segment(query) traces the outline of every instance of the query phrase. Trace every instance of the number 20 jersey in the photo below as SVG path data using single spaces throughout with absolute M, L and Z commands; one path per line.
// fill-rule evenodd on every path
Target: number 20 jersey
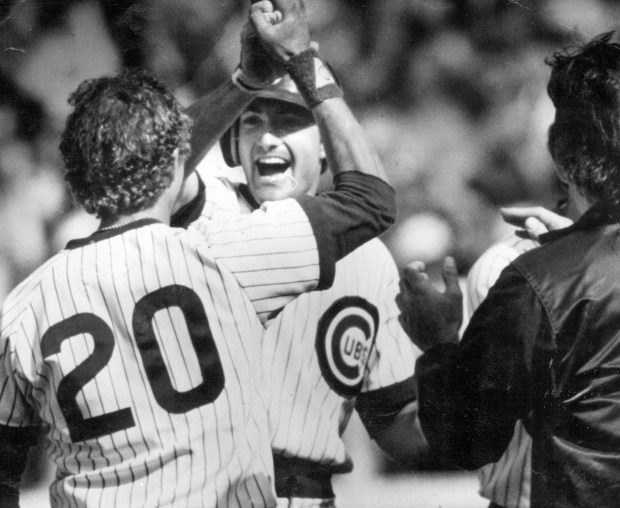
M 109 233 L 100 232 L 58 253 L 13 291 L 3 306 L 0 346 L 0 424 L 15 427 L 45 424 L 50 452 L 58 473 L 49 490 L 53 506 L 271 506 L 273 501 L 270 477 L 272 469 L 265 399 L 259 388 L 264 384 L 259 359 L 263 330 L 252 301 L 240 287 L 237 275 L 223 267 L 231 260 L 218 257 L 198 234 L 147 221 Z M 319 278 L 316 246 L 306 254 L 310 272 L 299 276 L 310 286 Z M 308 225 L 309 243 L 315 242 Z

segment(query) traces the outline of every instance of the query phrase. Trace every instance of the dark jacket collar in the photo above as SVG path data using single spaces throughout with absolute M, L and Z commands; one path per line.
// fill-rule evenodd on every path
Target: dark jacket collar
M 144 218 L 123 225 L 118 227 L 96 231 L 88 237 L 70 240 L 67 244 L 65 249 L 74 249 L 122 234 L 128 231 L 152 224 L 161 223 L 159 220 L 150 218 Z
M 603 225 L 620 222 L 620 204 L 613 204 L 602 202 L 594 205 L 589 209 L 572 225 L 568 227 L 546 233 L 539 236 L 540 243 L 546 243 L 560 238 L 579 230 L 588 230 L 597 228 Z

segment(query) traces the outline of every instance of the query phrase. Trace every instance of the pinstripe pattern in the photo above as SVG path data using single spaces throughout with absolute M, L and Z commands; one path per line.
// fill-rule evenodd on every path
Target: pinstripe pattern
M 399 310 L 394 302 L 398 289 L 399 274 L 390 253 L 380 240 L 372 240 L 356 250 L 337 263 L 335 281 L 330 289 L 305 293 L 288 303 L 276 318 L 269 322 L 263 341 L 263 363 L 269 386 L 269 415 L 274 453 L 331 465 L 336 469 L 346 470 L 351 467 L 351 462 L 341 438 L 354 408 L 354 398 L 340 394 L 331 387 L 321 372 L 316 346 L 319 320 L 332 305 L 344 297 L 360 297 L 376 308 L 379 316 L 375 341 L 366 357 L 361 360 L 362 380 L 358 391 L 365 392 L 383 389 L 413 376 L 415 361 L 420 352 L 415 348 L 398 323 Z M 244 213 L 249 207 L 234 185 L 227 181 L 203 175 L 207 190 L 207 201 L 203 215 L 208 228 L 209 221 L 227 221 L 232 214 Z M 278 506 L 305 507 L 334 506 L 332 499 L 278 499 Z M 291 201 L 269 202 L 267 207 L 280 207 Z M 260 276 L 261 267 L 253 263 L 250 270 Z M 276 266 L 284 267 L 284 259 L 272 258 Z M 226 265 L 241 271 L 243 267 L 234 261 Z M 303 248 L 297 239 L 292 239 L 297 248 Z M 274 277 L 287 275 L 273 270 Z M 262 318 L 270 317 L 270 312 L 266 309 Z M 306 270 L 303 266 L 294 270 Z
M 398 273 L 391 256 L 381 241 L 373 239 L 337 263 L 335 284 L 328 290 L 305 293 L 289 304 L 269 326 L 264 336 L 263 351 L 265 370 L 270 376 L 269 416 L 272 429 L 274 453 L 301 458 L 338 467 L 346 467 L 350 463 L 341 435 L 353 409 L 352 398 L 338 394 L 323 377 L 316 347 L 318 323 L 327 310 L 343 296 L 358 296 L 375 306 L 379 313 L 376 340 L 367 357 L 359 361 L 364 375 L 359 391 L 366 392 L 387 387 L 412 376 L 417 352 L 405 335 L 397 321 L 398 311 L 394 302 L 398 289 Z M 356 330 L 349 328 L 347 333 L 354 337 Z
M 479 472 L 480 494 L 501 506 L 508 508 L 528 508 L 530 504 L 530 496 L 531 452 L 532 441 L 521 421 L 516 421 L 514 434 L 505 452 L 498 462 L 482 467 Z M 478 259 L 469 272 L 467 279 L 467 285 L 468 307 L 471 315 L 484 299 L 504 268 L 520 255 L 538 245 L 531 240 L 512 235 L 490 248 Z
M 220 264 L 236 275 L 239 282 L 256 308 L 262 322 L 266 322 L 270 315 L 299 294 L 313 289 L 318 283 L 320 268 L 316 240 L 307 217 L 297 202 L 292 199 L 267 203 L 260 209 L 248 214 L 240 214 L 250 208 L 240 206 L 237 192 L 229 183 L 211 176 L 204 177 L 208 199 L 201 217 L 188 228 L 206 237 L 211 247 L 211 251 Z
M 49 451 L 59 473 L 50 488 L 52 506 L 270 506 L 274 503 L 270 478 L 272 466 L 264 393 L 259 392 L 266 383 L 258 360 L 263 329 L 250 302 L 233 275 L 210 252 L 203 239 L 194 234 L 155 223 L 74 249 L 62 251 L 17 287 L 6 300 L 2 313 L 0 388 L 0 424 L 20 427 L 39 424 L 39 418 L 49 425 Z M 138 301 L 157 290 L 171 285 L 184 286 L 197 294 L 204 307 L 225 377 L 224 388 L 214 401 L 175 414 L 163 408 L 149 379 L 145 362 L 139 350 L 131 318 Z M 135 425 L 75 442 L 58 400 L 62 381 L 99 353 L 94 334 L 79 332 L 61 341 L 59 351 L 45 355 L 42 343 L 51 327 L 79 314 L 96 315 L 112 332 L 114 346 L 110 357 L 73 396 L 82 418 L 89 419 L 129 407 Z M 204 376 L 181 309 L 174 306 L 157 311 L 152 318 L 153 329 L 165 369 L 175 392 L 182 394 L 201 384 Z

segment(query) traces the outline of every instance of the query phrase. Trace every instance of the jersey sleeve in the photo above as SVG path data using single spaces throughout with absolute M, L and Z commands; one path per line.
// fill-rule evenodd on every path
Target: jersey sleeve
M 385 182 L 373 176 L 355 172 L 340 173 L 334 177 L 335 190 L 314 196 L 303 196 L 297 199 L 307 215 L 319 245 L 322 272 L 317 289 L 326 289 L 332 286 L 336 262 L 385 231 L 394 221 L 396 212 L 394 190 Z
M 416 399 L 416 392 L 414 378 L 415 362 L 422 353 L 411 341 L 402 328 L 398 320 L 399 312 L 395 299 L 399 291 L 398 282 L 398 270 L 386 248 L 384 253 L 377 252 L 387 269 L 381 283 L 380 310 L 380 322 L 375 343 L 375 347 L 367 364 L 367 372 L 361 392 L 356 401 L 356 408 L 371 437 L 390 423 L 392 417 L 408 404 Z
M 351 172 L 335 176 L 335 190 L 315 197 L 308 196 L 264 203 L 260 208 L 247 215 L 229 216 L 212 219 L 204 215 L 189 227 L 206 238 L 212 248 L 212 253 L 221 265 L 234 274 L 254 305 L 264 323 L 298 294 L 312 290 L 330 288 L 333 282 L 336 262 L 366 242 L 384 231 L 395 219 L 394 191 L 388 184 L 372 176 Z M 207 203 L 211 199 L 207 185 Z
M 256 309 L 262 321 L 266 321 L 271 314 L 280 309 L 297 295 L 316 288 L 321 275 L 319 248 L 306 214 L 296 200 L 288 199 L 283 201 L 269 202 L 250 214 L 230 217 L 225 220 L 198 220 L 190 228 L 207 238 L 212 255 L 218 264 L 234 275 Z

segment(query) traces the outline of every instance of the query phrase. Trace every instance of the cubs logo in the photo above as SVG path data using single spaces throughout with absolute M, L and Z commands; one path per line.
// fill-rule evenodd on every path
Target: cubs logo
M 376 307 L 363 298 L 355 296 L 348 296 L 336 300 L 322 316 L 319 320 L 315 346 L 322 374 L 331 388 L 341 396 L 352 397 L 358 394 L 362 383 L 368 357 L 372 349 L 376 337 L 379 319 L 379 314 Z

